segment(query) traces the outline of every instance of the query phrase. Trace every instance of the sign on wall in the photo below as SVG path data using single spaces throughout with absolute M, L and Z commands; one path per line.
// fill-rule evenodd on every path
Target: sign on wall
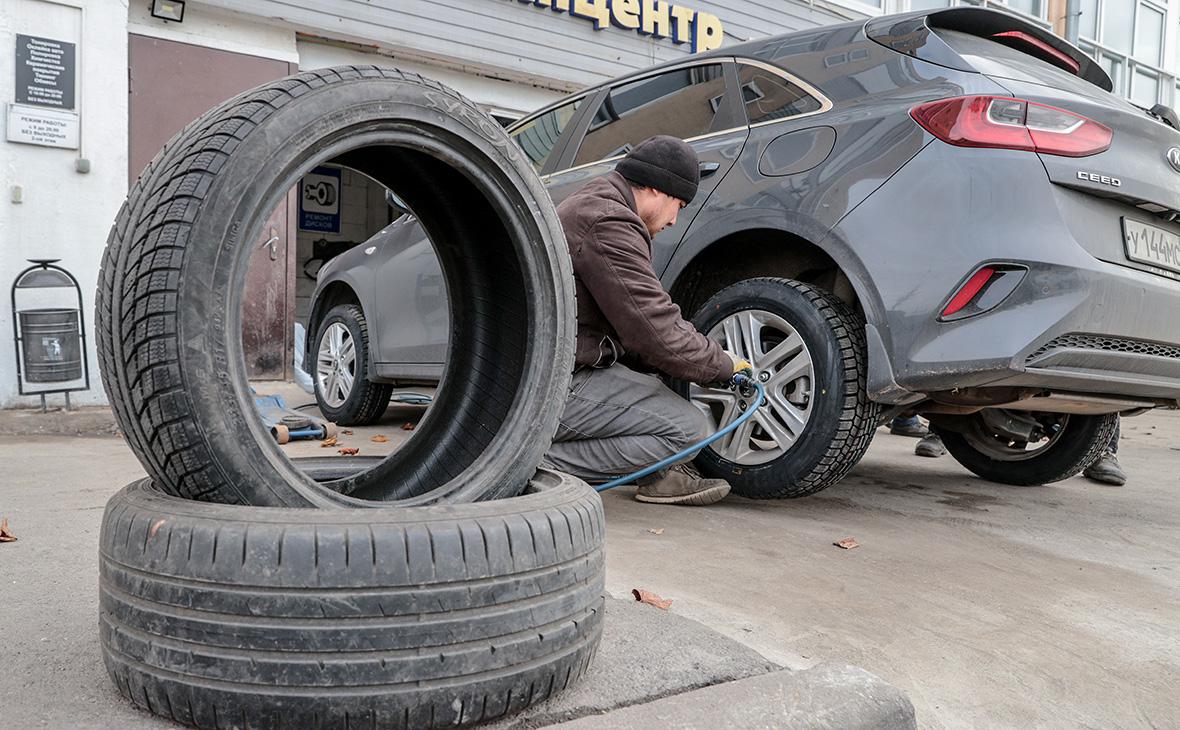
M 693 53 L 711 50 L 722 46 L 723 28 L 721 20 L 715 15 L 674 4 L 667 0 L 515 0 L 515 2 L 570 15 L 592 21 L 597 31 L 612 26 L 660 39 L 669 38 L 676 44 L 690 43 Z
M 63 109 L 75 109 L 75 88 L 76 54 L 75 44 L 52 39 L 18 34 L 16 40 L 15 84 L 16 88 L 15 103 L 26 104 Z
M 321 166 L 316 168 L 302 178 L 300 185 L 299 230 L 331 233 L 340 233 L 341 169 Z
M 7 139 L 12 142 L 71 149 L 79 149 L 79 119 L 76 113 L 15 104 L 8 104 Z

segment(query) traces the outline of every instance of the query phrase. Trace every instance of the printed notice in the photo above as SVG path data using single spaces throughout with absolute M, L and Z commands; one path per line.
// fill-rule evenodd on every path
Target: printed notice
M 7 139 L 12 142 L 72 149 L 79 148 L 79 118 L 77 113 L 10 104 L 8 108 Z
M 75 44 L 57 40 L 17 34 L 15 71 L 16 91 L 15 100 L 17 104 L 28 104 L 63 109 L 75 109 L 75 89 L 76 51 Z

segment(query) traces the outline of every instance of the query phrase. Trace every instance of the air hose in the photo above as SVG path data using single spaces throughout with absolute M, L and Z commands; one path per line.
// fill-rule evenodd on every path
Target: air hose
M 685 449 L 641 470 L 623 476 L 596 487 L 596 492 L 602 492 L 631 482 L 677 463 L 713 443 L 734 430 L 752 417 L 765 399 L 765 390 L 762 383 L 741 373 L 733 375 L 733 384 L 745 395 L 752 391 L 756 391 L 756 398 L 749 408 L 731 423 L 707 438 L 686 448 Z

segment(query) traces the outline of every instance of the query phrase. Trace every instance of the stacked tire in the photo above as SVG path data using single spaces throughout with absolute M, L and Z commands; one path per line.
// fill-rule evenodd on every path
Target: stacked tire
M 378 67 L 340 67 L 298 74 L 243 93 L 193 121 L 163 148 L 133 187 L 111 231 L 100 277 L 96 318 L 103 379 L 124 435 L 150 476 L 118 492 L 108 503 L 100 539 L 100 633 L 107 670 L 120 692 L 145 710 L 199 727 L 451 727 L 496 718 L 552 696 L 583 675 L 602 635 L 603 561 L 602 502 L 585 482 L 537 468 L 554 432 L 572 367 L 574 315 L 573 280 L 566 247 L 552 203 L 528 160 L 494 120 L 460 95 L 429 80 Z M 327 161 L 356 168 L 394 190 L 418 215 L 435 245 L 452 298 L 451 356 L 435 403 L 408 443 L 386 459 L 287 459 L 252 410 L 241 348 L 241 305 L 246 269 L 265 218 L 303 173 Z

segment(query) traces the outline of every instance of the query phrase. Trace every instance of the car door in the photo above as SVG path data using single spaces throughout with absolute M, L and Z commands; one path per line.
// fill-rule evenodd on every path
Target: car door
M 449 307 L 441 267 L 426 233 L 410 213 L 363 245 L 376 247 L 373 254 L 375 261 L 374 304 L 370 328 L 376 332 L 376 370 L 381 377 L 407 379 L 432 379 L 440 377 L 446 356 L 450 329 Z M 581 117 L 584 103 L 592 93 L 571 99 L 512 128 L 509 133 L 517 142 L 539 173 L 552 169 L 574 122 Z
M 584 117 L 576 137 L 571 137 L 562 156 L 562 169 L 548 176 L 546 183 L 554 202 L 559 202 L 591 179 L 609 173 L 621 157 L 641 141 L 658 133 L 685 139 L 697 151 L 701 167 L 701 180 L 697 195 L 678 217 L 676 225 L 664 230 L 652 240 L 653 267 L 658 274 L 663 272 L 685 231 L 719 182 L 723 179 L 740 154 L 748 132 L 735 94 L 736 80 L 732 59 L 712 59 L 689 62 L 625 80 L 610 87 L 594 99 L 595 108 Z

